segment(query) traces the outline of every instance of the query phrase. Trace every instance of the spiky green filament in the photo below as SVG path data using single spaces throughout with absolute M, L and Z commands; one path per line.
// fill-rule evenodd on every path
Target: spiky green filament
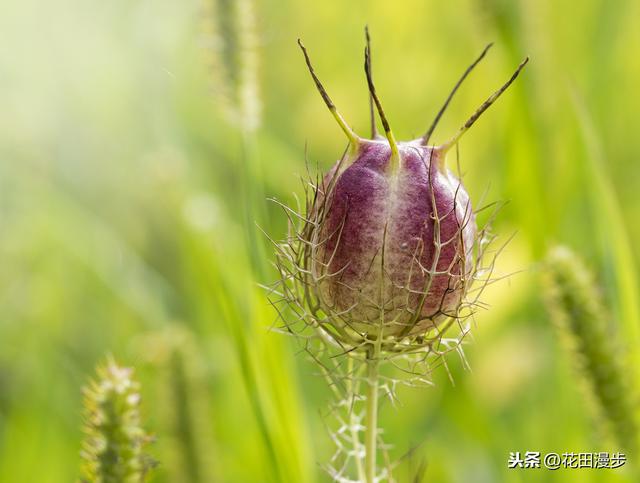
M 568 342 L 571 352 L 588 384 L 597 406 L 619 444 L 630 451 L 637 447 L 638 425 L 634 417 L 633 396 L 630 395 L 629 382 L 621 362 L 624 358 L 617 346 L 615 333 L 609 315 L 605 309 L 599 292 L 591 275 L 578 256 L 565 247 L 556 247 L 548 254 L 545 272 L 545 291 L 551 316 Z
M 529 60 L 527 56 L 519 65 L 516 70 L 505 84 L 504 84 L 490 96 L 483 103 L 469 118 L 451 139 L 439 147 L 445 152 L 447 151 L 459 141 L 462 136 L 495 101 L 501 96 L 516 79 Z
M 298 38 L 298 44 L 302 51 L 305 59 L 306 64 L 314 82 L 323 100 L 338 124 L 349 140 L 350 144 L 350 148 L 352 152 L 356 152 L 360 143 L 360 139 L 346 122 L 335 106 L 315 72 L 306 49 L 301 40 Z
M 85 436 L 81 453 L 83 462 L 82 470 L 85 481 L 93 483 L 139 483 L 144 481 L 153 461 L 143 453 L 143 447 L 149 438 L 141 426 L 139 409 L 140 401 L 139 385 L 132 377 L 133 369 L 119 366 L 111 357 L 106 362 L 97 368 L 97 379 L 91 382 L 84 388 Z

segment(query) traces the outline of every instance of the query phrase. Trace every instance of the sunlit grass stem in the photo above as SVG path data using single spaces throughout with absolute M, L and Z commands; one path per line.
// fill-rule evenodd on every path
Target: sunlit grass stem
M 207 378 L 199 347 L 192 332 L 182 325 L 175 325 L 163 333 L 156 344 L 160 349 L 157 367 L 163 376 L 158 386 L 157 396 L 163 403 L 161 407 L 161 420 L 164 452 L 163 459 L 166 465 L 166 470 L 172 483 L 205 483 L 218 480 L 219 462 L 219 448 L 214 442 L 209 409 L 211 402 L 207 389 Z
M 214 12 L 211 18 L 217 45 L 222 46 L 215 53 L 213 74 L 217 81 L 217 90 L 227 97 L 223 103 L 226 107 L 227 119 L 235 129 L 238 149 L 234 159 L 239 182 L 237 202 L 233 206 L 236 216 L 241 218 L 250 276 L 244 298 L 236 300 L 230 315 L 228 327 L 242 373 L 243 382 L 262 438 L 272 477 L 275 481 L 310 481 L 312 477 L 307 467 L 301 463 L 306 449 L 303 433 L 294 417 L 298 414 L 297 401 L 291 397 L 295 392 L 295 379 L 290 383 L 285 382 L 287 354 L 282 346 L 267 345 L 265 341 L 266 332 L 265 321 L 272 316 L 264 311 L 266 304 L 262 292 L 257 297 L 253 284 L 267 282 L 269 267 L 264 238 L 257 228 L 269 225 L 260 152 L 257 132 L 261 124 L 261 100 L 258 75 L 260 57 L 257 6 L 255 0 L 208 0 Z M 273 416 L 277 414 L 289 413 L 290 417 L 284 423 L 281 416 Z M 271 392 L 261 389 L 264 384 Z M 285 404 L 284 393 L 289 397 Z
M 640 284 L 637 273 L 633 247 L 629 234 L 629 227 L 624 218 L 621 204 L 606 168 L 611 161 L 607 158 L 600 134 L 596 128 L 592 117 L 584 100 L 576 89 L 571 89 L 573 107 L 578 121 L 588 163 L 586 181 L 589 188 L 585 191 L 588 195 L 593 218 L 597 228 L 599 247 L 603 256 L 610 261 L 612 284 L 612 289 L 609 295 L 627 347 L 628 370 L 633 374 L 636 384 L 640 386 L 640 303 L 639 290 Z

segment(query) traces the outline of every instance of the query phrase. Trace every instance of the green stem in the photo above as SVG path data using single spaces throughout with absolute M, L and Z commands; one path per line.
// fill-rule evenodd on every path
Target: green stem
M 349 357 L 348 360 L 347 372 L 348 376 L 347 381 L 347 394 L 350 399 L 349 418 L 349 423 L 356 466 L 359 481 L 365 481 L 365 470 L 362 457 L 360 451 L 361 444 L 359 438 L 356 418 L 355 417 L 356 396 L 358 389 L 354 389 L 354 378 L 355 378 L 353 358 Z
M 242 184 L 241 188 L 244 192 L 242 196 L 244 203 L 244 225 L 245 237 L 249 254 L 251 267 L 256 278 L 261 282 L 268 279 L 268 266 L 265 260 L 268 260 L 264 239 L 255 225 L 268 226 L 268 220 L 263 183 L 259 180 L 263 179 L 258 150 L 256 136 L 253 131 L 244 130 L 241 134 L 241 150 L 240 161 L 242 165 Z
M 374 483 L 376 474 L 377 433 L 378 417 L 379 354 L 380 348 L 379 343 L 373 343 L 369 348 L 367 355 L 367 397 L 365 445 L 366 479 L 366 483 Z

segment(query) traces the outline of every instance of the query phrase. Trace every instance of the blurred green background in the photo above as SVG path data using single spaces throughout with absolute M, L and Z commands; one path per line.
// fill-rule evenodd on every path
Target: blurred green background
M 633 54 L 640 43 L 639 1 L 498 0 L 305 2 L 301 0 L 223 1 L 213 3 L 156 1 L 5 0 L 0 9 L 0 482 L 73 482 L 78 476 L 82 413 L 81 388 L 107 353 L 135 368 L 143 386 L 145 425 L 158 439 L 149 450 L 161 463 L 153 482 L 308 482 L 329 480 L 320 467 L 334 450 L 321 419 L 331 393 L 293 341 L 268 331 L 276 316 L 259 285 L 275 279 L 267 263 L 272 253 L 254 220 L 276 239 L 285 235 L 286 219 L 265 197 L 293 202 L 305 170 L 305 149 L 312 168 L 328 169 L 346 143 L 311 83 L 295 40 L 302 36 L 323 82 L 344 116 L 362 135 L 368 132 L 368 103 L 363 71 L 363 25 L 372 30 L 375 82 L 397 138 L 415 138 L 425 130 L 459 75 L 490 40 L 496 45 L 460 91 L 433 136 L 443 142 L 528 53 L 532 59 L 523 76 L 460 142 L 460 160 L 471 199 L 510 200 L 494 225 L 502 240 L 517 233 L 498 261 L 498 274 L 518 273 L 490 288 L 483 299 L 492 307 L 478 315 L 476 331 L 465 349 L 473 371 L 464 371 L 457 357 L 449 358 L 455 386 L 443 370 L 435 371 L 435 387 L 401 391 L 399 407 L 382 406 L 382 423 L 395 458 L 420 444 L 412 460 L 401 463 L 396 477 L 403 482 L 424 456 L 428 482 L 635 481 L 624 470 L 507 470 L 509 451 L 612 451 L 616 449 L 591 410 L 572 361 L 559 342 L 542 303 L 538 265 L 550 242 L 564 242 L 579 252 L 596 272 L 627 346 L 638 322 L 637 286 L 640 201 L 640 137 L 634 137 L 640 105 L 640 57 Z M 232 92 L 242 86 L 240 117 L 228 115 L 239 103 Z

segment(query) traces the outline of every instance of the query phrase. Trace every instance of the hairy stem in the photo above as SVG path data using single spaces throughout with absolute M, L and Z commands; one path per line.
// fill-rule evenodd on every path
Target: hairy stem
M 374 342 L 369 348 L 367 355 L 367 397 L 366 420 L 365 425 L 366 429 L 365 436 L 365 448 L 366 454 L 365 458 L 366 466 L 366 483 L 374 483 L 376 474 L 377 435 L 378 417 L 379 358 L 380 346 L 378 342 Z

